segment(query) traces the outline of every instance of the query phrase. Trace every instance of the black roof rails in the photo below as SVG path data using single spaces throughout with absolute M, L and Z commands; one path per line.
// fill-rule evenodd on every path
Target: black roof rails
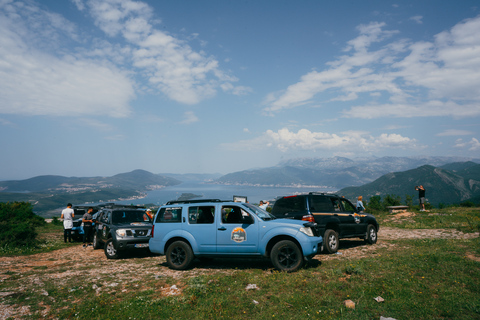
M 169 201 L 164 205 L 181 204 L 197 203 L 214 202 L 226 202 L 219 199 L 199 199 L 195 200 L 193 199 L 191 200 L 173 200 Z
M 102 208 L 109 209 L 123 208 L 138 209 L 143 209 L 146 207 L 142 205 L 133 205 L 119 204 L 111 203 L 107 203 L 101 206 L 104 207 Z

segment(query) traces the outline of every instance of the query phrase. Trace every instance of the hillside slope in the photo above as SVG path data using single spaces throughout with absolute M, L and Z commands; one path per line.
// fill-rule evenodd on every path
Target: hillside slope
M 383 197 L 388 194 L 396 195 L 402 197 L 402 201 L 406 201 L 406 196 L 411 196 L 414 200 L 414 204 L 417 204 L 418 194 L 414 187 L 418 185 L 423 185 L 426 190 L 426 197 L 429 203 L 436 205 L 441 203 L 446 204 L 460 203 L 480 195 L 480 180 L 472 179 L 469 174 L 471 172 L 476 173 L 480 168 L 479 164 L 463 166 L 457 173 L 452 171 L 428 165 L 425 165 L 418 168 L 401 172 L 397 172 L 386 174 L 372 182 L 358 187 L 349 187 L 341 189 L 338 193 L 350 199 L 354 199 L 361 194 L 368 201 L 369 198 L 376 195 Z

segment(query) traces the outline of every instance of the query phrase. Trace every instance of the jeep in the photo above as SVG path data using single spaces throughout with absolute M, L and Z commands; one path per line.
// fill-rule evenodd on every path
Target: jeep
M 112 204 L 102 208 L 97 215 L 93 238 L 93 248 L 98 249 L 103 245 L 105 254 L 108 259 L 116 259 L 122 256 L 128 249 L 148 249 L 152 223 L 145 211 L 144 207 Z
M 222 201 L 218 199 L 203 199 L 184 201 L 171 201 L 160 207 L 155 216 L 149 243 L 151 252 L 166 256 L 166 260 L 169 267 L 176 270 L 189 269 L 195 257 L 199 258 L 250 257 L 269 258 L 275 268 L 282 271 L 291 272 L 298 270 L 303 264 L 317 254 L 322 243 L 322 237 L 315 235 L 314 223 L 284 219 L 276 219 L 273 215 L 254 205 L 230 201 Z
M 324 242 L 324 246 L 323 251 L 330 253 L 336 253 L 339 247 L 339 239 L 346 238 L 360 237 L 370 244 L 376 243 L 379 226 L 374 216 L 368 213 L 358 212 L 349 200 L 334 194 L 330 194 L 310 192 L 306 194 L 287 196 L 277 199 L 272 209 L 272 214 L 278 218 L 294 219 L 306 221 L 316 222 L 318 233 L 323 236 Z

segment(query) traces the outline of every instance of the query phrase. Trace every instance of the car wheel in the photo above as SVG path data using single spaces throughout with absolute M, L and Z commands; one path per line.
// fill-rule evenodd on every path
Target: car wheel
M 276 243 L 272 249 L 271 254 L 271 261 L 275 268 L 281 271 L 293 272 L 299 269 L 303 264 L 303 255 L 299 247 L 293 242 L 289 240 L 283 240 Z
M 375 244 L 377 241 L 377 231 L 376 229 L 372 224 L 368 225 L 366 234 L 365 238 L 365 242 L 366 242 L 369 244 Z
M 107 258 L 110 259 L 118 259 L 120 256 L 116 248 L 115 247 L 112 239 L 108 239 L 104 247 L 104 251 Z
M 332 254 L 338 251 L 339 245 L 339 241 L 338 234 L 335 230 L 329 229 L 327 229 L 324 235 L 324 248 L 325 252 Z
M 100 242 L 97 235 L 97 232 L 95 232 L 93 238 L 93 249 L 99 249 L 100 247 Z
M 188 244 L 183 241 L 176 241 L 171 244 L 168 248 L 166 252 L 166 259 L 168 264 L 170 268 L 177 270 L 184 270 L 189 268 L 194 258 L 193 252 L 191 248 Z

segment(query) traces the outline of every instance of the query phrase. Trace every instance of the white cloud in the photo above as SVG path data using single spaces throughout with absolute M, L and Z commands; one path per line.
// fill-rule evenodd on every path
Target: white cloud
M 132 82 L 125 73 L 112 65 L 99 61 L 76 58 L 72 56 L 58 57 L 38 47 L 37 43 L 46 38 L 44 46 L 52 42 L 52 38 L 48 35 L 55 34 L 53 38 L 61 37 L 60 32 L 56 30 L 61 19 L 37 8 L 30 8 L 36 15 L 27 19 L 36 19 L 27 25 L 19 17 L 28 12 L 18 1 L 14 6 L 3 5 L 0 9 L 0 113 L 8 114 L 69 116 L 82 115 L 106 115 L 114 117 L 124 117 L 130 114 L 129 101 L 135 97 Z M 38 39 L 29 39 L 32 27 L 48 24 L 47 30 L 43 29 L 37 35 Z M 54 24 L 47 23 L 53 19 L 58 22 Z
M 413 21 L 414 21 L 419 24 L 422 24 L 423 23 L 422 18 L 423 20 L 423 16 L 417 15 L 418 16 L 414 16 L 409 19 Z
M 215 95 L 219 87 L 232 94 L 246 94 L 252 89 L 234 85 L 237 79 L 220 70 L 217 60 L 201 52 L 196 52 L 185 42 L 157 29 L 158 20 L 154 20 L 152 8 L 144 2 L 127 0 L 72 0 L 77 8 L 85 14 L 91 14 L 95 23 L 108 37 L 104 38 L 89 38 L 85 30 L 78 30 L 77 26 L 58 14 L 46 11 L 32 1 L 0 1 L 0 113 L 28 115 L 78 116 L 103 115 L 114 117 L 126 117 L 132 113 L 130 103 L 136 96 L 135 90 L 150 91 L 160 91 L 172 100 L 186 104 L 194 104 Z
M 180 124 L 191 124 L 199 121 L 198 117 L 191 111 L 186 111 L 184 114 L 184 120 L 181 121 Z
M 245 87 L 236 87 L 232 83 L 238 81 L 235 77 L 231 77 L 220 70 L 218 61 L 214 58 L 208 56 L 203 52 L 196 52 L 185 42 L 155 28 L 156 21 L 152 21 L 152 10 L 146 3 L 128 0 L 89 0 L 88 4 L 96 23 L 110 37 L 121 35 L 133 47 L 132 55 L 134 66 L 140 69 L 151 85 L 157 88 L 171 99 L 184 104 L 195 104 L 204 99 L 209 98 L 215 95 L 219 87 L 234 94 L 244 94 L 250 90 Z
M 266 147 L 274 148 L 284 152 L 299 150 L 307 150 L 311 151 L 326 150 L 333 151 L 338 154 L 352 152 L 353 149 L 357 152 L 368 152 L 373 151 L 377 152 L 381 149 L 395 148 L 408 149 L 412 149 L 419 148 L 416 140 L 396 134 L 388 134 L 384 133 L 377 137 L 372 136 L 365 132 L 355 131 L 344 132 L 341 134 L 334 134 L 322 132 L 312 132 L 306 129 L 301 129 L 296 132 L 290 131 L 287 127 L 277 131 L 267 130 L 262 136 L 252 139 L 224 145 L 225 148 L 236 148 L 240 147 L 248 149 L 262 149 Z
M 446 116 L 460 118 L 480 115 L 480 39 L 480 16 L 460 22 L 449 30 L 436 35 L 433 42 L 413 42 L 403 39 L 397 40 L 378 47 L 379 43 L 391 38 L 398 32 L 385 30 L 385 23 L 373 23 L 359 27 L 359 36 L 348 42 L 343 56 L 327 64 L 328 68 L 322 71 L 312 71 L 302 76 L 299 82 L 291 85 L 284 91 L 268 94 L 265 100 L 264 112 L 271 115 L 282 110 L 306 105 L 310 106 L 319 103 L 314 100 L 320 96 L 325 103 L 338 101 L 349 102 L 353 107 L 343 112 L 344 116 L 357 118 Z M 383 97 L 390 99 L 385 104 L 376 101 Z M 370 50 L 375 42 L 377 50 Z M 360 101 L 357 106 L 352 104 L 356 101 Z
M 480 150 L 480 143 L 478 139 L 474 138 L 467 142 L 465 142 L 461 139 L 457 139 L 455 143 L 454 147 L 459 148 L 463 148 L 461 149 L 467 148 L 469 152 L 470 151 L 475 151 Z

